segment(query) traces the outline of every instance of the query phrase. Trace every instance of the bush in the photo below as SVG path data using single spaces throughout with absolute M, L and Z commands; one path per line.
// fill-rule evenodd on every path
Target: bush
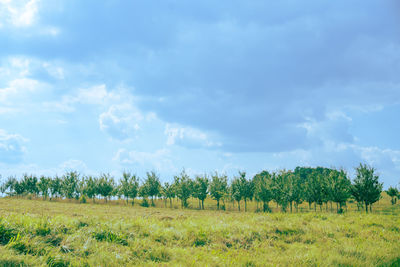
M 87 199 L 85 195 L 82 195 L 79 199 L 79 203 L 85 204 L 86 202 L 87 204 Z
M 149 207 L 149 204 L 146 198 L 144 198 L 141 203 L 140 205 L 143 207 Z
M 121 234 L 115 233 L 110 230 L 100 230 L 96 232 L 94 232 L 92 233 L 92 237 L 96 239 L 98 241 L 103 241 L 120 244 L 124 246 L 128 246 L 128 242 L 125 237 L 124 238 Z
M 0 223 L 0 244 L 5 245 L 13 238 L 17 237 L 19 235 L 18 231 L 14 228 L 5 223 Z

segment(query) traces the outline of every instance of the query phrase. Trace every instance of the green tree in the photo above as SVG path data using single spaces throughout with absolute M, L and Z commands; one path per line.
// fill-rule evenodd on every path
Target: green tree
M 397 195 L 398 197 L 399 191 L 397 190 L 398 189 L 391 186 L 387 191 L 387 194 L 391 197 L 391 201 L 392 205 L 395 204 L 396 204 L 397 200 Z
M 376 169 L 365 164 L 361 164 L 356 169 L 356 177 L 353 182 L 352 190 L 352 194 L 358 197 L 365 204 L 366 214 L 368 211 L 368 206 L 372 211 L 372 204 L 380 199 L 383 186 L 383 184 L 379 182 L 379 177 L 376 173 Z
M 228 193 L 228 189 L 227 176 L 218 174 L 218 172 L 215 172 L 212 176 L 212 180 L 211 180 L 209 188 L 210 193 L 211 197 L 217 201 L 217 208 L 219 211 L 220 205 L 220 200 L 224 198 L 227 194 Z
M 75 171 L 72 171 L 65 173 L 62 179 L 62 183 L 61 185 L 64 196 L 69 199 L 75 198 L 78 199 L 79 197 L 79 173 Z
M 184 208 L 188 207 L 188 203 L 187 201 L 192 194 L 193 186 L 192 180 L 190 178 L 183 169 L 179 176 L 175 176 L 174 179 L 174 185 L 176 196 L 181 200 L 181 204 L 182 208 Z
M 301 178 L 298 174 L 294 173 L 290 173 L 289 179 L 290 185 L 290 189 L 289 200 L 291 213 L 292 211 L 292 203 L 294 203 L 296 211 L 298 211 L 298 206 L 303 202 L 304 194 L 304 187 L 303 182 Z
M 254 183 L 254 190 L 255 198 L 262 202 L 263 202 L 263 211 L 266 212 L 270 212 L 271 210 L 268 203 L 272 200 L 273 196 L 273 194 L 271 188 L 271 182 L 272 184 L 271 176 L 268 171 L 263 171 L 260 173 L 255 175 L 253 179 Z
M 166 199 L 169 199 L 170 201 L 170 208 L 172 208 L 172 199 L 175 198 L 175 190 L 173 185 L 171 185 L 167 182 L 166 181 L 162 187 L 162 194 L 166 201 Z
M 279 206 L 280 204 L 282 212 L 286 212 L 289 203 L 290 197 L 290 177 L 291 173 L 284 170 L 281 170 L 280 172 L 276 174 L 274 173 L 272 177 L 272 188 L 274 199 Z
M 137 176 L 128 172 L 124 171 L 120 183 L 120 187 L 119 189 L 121 194 L 125 197 L 127 204 L 130 197 L 132 200 L 132 205 L 134 205 L 134 201 L 138 194 L 139 186 L 139 180 Z
M 238 209 L 240 212 L 240 203 L 242 199 L 244 188 L 243 190 L 243 185 L 239 177 L 234 177 L 234 178 L 231 183 L 230 187 L 230 191 L 232 199 L 238 203 Z
M 24 188 L 24 191 L 30 194 L 34 194 L 36 196 L 39 192 L 38 186 L 37 185 L 38 181 L 37 177 L 31 174 L 31 175 L 24 174 L 23 177 L 23 181 L 22 179 L 21 184 Z
M 38 184 L 38 188 L 43 197 L 44 200 L 46 200 L 49 194 L 49 190 L 51 185 L 51 178 L 43 176 L 41 176 L 39 181 Z
M 87 197 L 92 199 L 93 203 L 97 202 L 96 201 L 96 196 L 99 195 L 100 195 L 99 184 L 99 178 L 96 177 L 91 175 L 89 175 L 84 178 L 85 181 L 84 186 L 84 193 Z
M 250 202 L 253 198 L 254 194 L 254 185 L 252 180 L 251 179 L 249 180 L 246 179 L 246 172 L 239 172 L 240 179 L 242 186 L 242 196 L 245 203 L 245 213 L 247 210 L 247 203 L 248 199 Z
M 152 205 L 153 206 L 155 206 L 154 201 L 154 197 L 158 196 L 160 194 L 161 186 L 160 180 L 158 175 L 153 171 L 149 172 L 147 172 L 146 175 L 147 177 L 144 183 L 144 185 L 146 188 L 147 196 L 151 197 Z
M 331 195 L 330 197 L 332 201 L 336 203 L 337 209 L 337 213 L 342 212 L 342 206 L 345 205 L 348 199 L 351 195 L 351 183 L 350 178 L 349 180 L 346 173 L 344 170 L 336 171 L 338 170 L 334 170 L 330 172 L 330 173 L 328 181 L 328 186 L 330 189 L 329 191 Z
M 199 199 L 199 208 L 204 210 L 204 200 L 207 198 L 208 194 L 209 179 L 208 178 L 205 174 L 203 177 L 199 176 L 197 176 L 194 182 L 193 195 L 194 197 Z
M 60 177 L 56 176 L 50 181 L 50 188 L 51 198 L 54 198 L 61 197 L 63 192 L 62 185 L 62 179 Z
M 102 173 L 100 177 L 98 183 L 97 187 L 98 189 L 98 193 L 102 196 L 103 196 L 106 202 L 112 197 L 114 192 L 115 192 L 115 184 L 114 177 L 113 177 L 109 174 Z

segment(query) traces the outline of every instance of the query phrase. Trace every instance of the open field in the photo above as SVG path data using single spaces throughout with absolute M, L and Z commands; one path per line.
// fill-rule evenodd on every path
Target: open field
M 324 211 L 300 213 L 275 213 L 269 214 L 249 212 L 202 210 L 187 210 L 163 208 L 144 208 L 139 206 L 86 204 L 7 198 L 1 198 L 0 203 L 0 266 L 7 266 L 86 266 L 162 265 L 225 266 L 237 265 L 242 266 L 288 265 L 327 266 L 331 265 L 352 266 L 400 266 L 400 205 L 390 206 L 386 197 L 377 204 L 376 212 L 369 214 L 352 211 L 340 215 Z

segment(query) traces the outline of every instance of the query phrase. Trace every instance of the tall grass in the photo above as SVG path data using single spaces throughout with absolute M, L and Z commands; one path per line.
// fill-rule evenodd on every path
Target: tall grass
M 347 213 L 340 215 L 326 211 L 301 213 L 275 213 L 269 214 L 249 212 L 178 209 L 160 208 L 165 204 L 160 201 L 155 204 L 159 207 L 149 208 L 112 203 L 107 205 L 59 202 L 6 198 L 0 200 L 0 266 L 130 266 L 134 265 L 165 266 L 285 266 L 289 265 L 300 266 L 398 266 L 400 262 L 400 205 L 391 205 L 382 200 L 377 213 L 367 214 L 350 209 Z

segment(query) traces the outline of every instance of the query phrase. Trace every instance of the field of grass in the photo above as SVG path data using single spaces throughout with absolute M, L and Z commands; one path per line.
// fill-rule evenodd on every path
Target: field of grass
M 375 213 L 367 214 L 353 210 L 341 215 L 324 211 L 283 214 L 276 212 L 269 214 L 249 212 L 202 210 L 187 210 L 163 208 L 144 208 L 137 205 L 117 205 L 83 204 L 9 198 L 0 198 L 0 266 L 133 266 L 137 265 L 164 266 L 329 266 L 400 266 L 400 205 L 392 206 L 383 201 Z

